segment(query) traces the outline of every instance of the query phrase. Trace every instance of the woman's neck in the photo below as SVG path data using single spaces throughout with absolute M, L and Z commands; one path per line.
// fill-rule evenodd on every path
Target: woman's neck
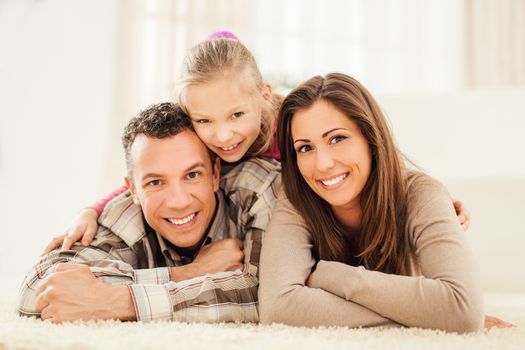
M 332 206 L 332 210 L 336 218 L 344 227 L 353 232 L 356 232 L 360 230 L 361 226 L 362 210 L 360 205 L 360 201 L 357 199 L 343 206 Z

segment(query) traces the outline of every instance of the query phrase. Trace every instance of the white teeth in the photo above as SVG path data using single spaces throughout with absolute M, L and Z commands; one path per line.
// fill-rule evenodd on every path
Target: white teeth
M 335 185 L 339 183 L 345 178 L 346 178 L 347 174 L 343 174 L 333 179 L 324 181 L 320 181 L 326 186 L 331 186 Z
M 229 151 L 232 150 L 238 146 L 238 143 L 231 146 L 227 147 L 220 147 L 221 149 L 225 151 Z
M 175 219 L 167 218 L 168 221 L 173 224 L 177 225 L 181 225 L 187 223 L 192 220 L 195 216 L 195 213 L 192 214 L 184 218 L 180 219 Z

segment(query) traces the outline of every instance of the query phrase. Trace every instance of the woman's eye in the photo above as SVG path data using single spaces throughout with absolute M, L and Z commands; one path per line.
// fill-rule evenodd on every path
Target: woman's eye
M 246 113 L 243 112 L 237 112 L 232 115 L 233 119 L 237 119 L 241 117 Z
M 298 153 L 305 153 L 310 151 L 311 150 L 311 146 L 309 145 L 302 145 L 304 146 L 300 146 L 297 150 Z
M 189 173 L 188 172 L 187 177 L 189 179 L 196 179 L 200 176 L 200 172 L 194 171 Z
M 206 124 L 210 122 L 208 119 L 198 119 L 193 121 L 196 123 L 199 124 Z
M 335 144 L 347 138 L 348 137 L 342 136 L 335 136 L 331 138 L 329 142 L 331 143 L 329 144 Z

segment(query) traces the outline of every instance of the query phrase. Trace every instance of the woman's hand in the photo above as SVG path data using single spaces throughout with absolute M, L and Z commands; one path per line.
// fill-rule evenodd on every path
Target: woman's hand
M 69 228 L 67 228 L 64 234 L 54 237 L 50 243 L 46 247 L 44 251 L 41 255 L 44 255 L 61 246 L 63 250 L 70 249 L 73 244 L 81 239 L 83 245 L 88 245 L 92 242 L 98 228 L 97 220 L 98 218 L 98 214 L 94 208 L 86 208 L 81 210 L 77 216 L 73 221 Z
M 494 327 L 499 328 L 503 328 L 516 327 L 516 325 L 509 323 L 498 318 L 493 316 L 486 315 L 485 317 L 484 326 L 485 329 L 490 329 Z
M 471 215 L 470 212 L 463 204 L 460 200 L 453 200 L 453 204 L 460 223 L 460 224 L 465 232 L 467 231 L 470 224 L 470 219 Z

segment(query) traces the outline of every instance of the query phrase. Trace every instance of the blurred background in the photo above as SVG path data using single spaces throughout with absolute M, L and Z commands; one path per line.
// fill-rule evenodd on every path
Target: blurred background
M 284 93 L 312 75 L 340 71 L 356 77 L 376 96 L 388 116 L 400 148 L 413 160 L 446 185 L 454 197 L 463 200 L 472 213 L 472 223 L 467 235 L 478 261 L 484 289 L 488 292 L 525 292 L 525 230 L 521 219 L 525 212 L 525 0 L 203 0 L 72 0 L 0 0 L 0 238 L 0 293 L 15 295 L 25 274 L 52 236 L 62 233 L 79 210 L 122 184 L 125 168 L 120 142 L 121 130 L 128 120 L 149 104 L 172 99 L 178 75 L 186 50 L 216 30 L 229 30 L 235 33 L 253 53 L 265 78 L 275 89 Z

